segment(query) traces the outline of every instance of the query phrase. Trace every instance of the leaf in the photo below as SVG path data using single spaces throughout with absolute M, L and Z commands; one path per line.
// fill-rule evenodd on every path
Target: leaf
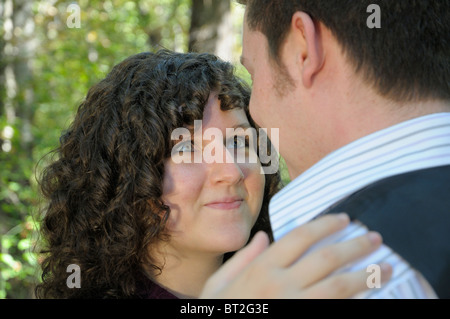
M 7 265 L 11 268 L 15 268 L 14 267 L 16 264 L 16 262 L 13 257 L 9 254 L 4 253 L 0 253 L 0 261 L 4 262 Z
M 24 238 L 26 239 L 23 239 L 19 241 L 17 246 L 19 250 L 23 250 L 22 251 L 30 248 L 31 246 L 31 240 L 28 238 Z
M 15 192 L 19 192 L 21 188 L 21 185 L 19 183 L 15 182 L 10 182 L 9 185 L 10 190 L 14 191 Z

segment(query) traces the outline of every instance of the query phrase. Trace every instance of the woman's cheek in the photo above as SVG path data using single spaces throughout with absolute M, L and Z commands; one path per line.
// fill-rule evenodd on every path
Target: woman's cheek
M 249 163 L 247 168 L 246 181 L 246 187 L 249 194 L 250 200 L 250 207 L 253 215 L 257 217 L 261 208 L 264 194 L 265 181 L 265 177 L 262 173 L 261 166 L 259 162 L 255 164 Z

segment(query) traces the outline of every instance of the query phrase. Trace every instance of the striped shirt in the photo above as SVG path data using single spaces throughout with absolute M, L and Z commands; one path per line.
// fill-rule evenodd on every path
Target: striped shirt
M 331 205 L 370 184 L 384 178 L 421 169 L 450 165 L 450 113 L 436 113 L 406 121 L 361 138 L 329 154 L 282 189 L 271 201 L 269 208 L 272 227 L 276 241 L 294 228 L 316 217 Z M 404 260 L 387 246 L 382 245 L 379 249 L 367 257 L 339 271 L 363 269 L 369 264 L 390 263 L 393 267 L 393 275 L 391 280 L 378 289 L 371 289 L 356 296 L 358 298 L 436 298 L 435 294 L 425 279 Z M 328 244 L 343 241 L 364 234 L 369 230 L 363 225 L 353 221 L 347 228 L 318 243 L 315 248 Z

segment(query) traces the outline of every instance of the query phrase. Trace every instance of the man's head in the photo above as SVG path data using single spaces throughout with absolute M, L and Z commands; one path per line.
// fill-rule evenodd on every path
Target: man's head
M 306 169 L 328 153 L 357 138 L 402 120 L 399 116 L 395 118 L 386 112 L 399 111 L 405 116 L 414 116 L 398 106 L 414 103 L 424 105 L 429 101 L 439 101 L 447 104 L 450 99 L 450 49 L 448 37 L 450 33 L 450 1 L 364 0 L 357 1 L 329 0 L 237 0 L 246 5 L 242 61 L 251 74 L 254 82 L 250 110 L 253 117 L 261 127 L 280 127 L 280 151 L 289 166 L 299 166 L 289 162 L 294 158 L 300 158 L 304 161 L 300 170 Z M 372 13 L 368 8 L 370 4 L 377 4 L 380 9 L 381 28 L 371 28 L 368 22 Z M 363 121 L 370 116 L 374 125 Z M 424 106 L 421 111 L 434 112 Z M 295 152 L 295 148 L 302 149 L 304 153 Z M 380 105 L 387 105 L 382 111 Z
M 446 0 L 435 1 L 423 0 L 416 1 L 398 0 L 272 0 L 239 0 L 240 3 L 246 4 L 247 22 L 250 29 L 259 31 L 265 35 L 268 41 L 270 57 L 280 65 L 280 51 L 288 34 L 294 13 L 300 11 L 307 13 L 313 21 L 322 23 L 335 36 L 356 72 L 369 82 L 382 94 L 396 101 L 404 100 L 433 98 L 450 100 L 450 22 L 450 1 Z M 370 4 L 378 4 L 380 8 L 381 28 L 371 28 L 366 24 L 371 12 L 367 10 Z

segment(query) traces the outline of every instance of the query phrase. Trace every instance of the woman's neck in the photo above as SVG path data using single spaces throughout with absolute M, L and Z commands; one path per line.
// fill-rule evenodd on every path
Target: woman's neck
M 156 283 L 176 296 L 181 299 L 198 298 L 206 282 L 211 275 L 219 269 L 223 262 L 223 255 L 195 254 L 185 254 L 181 257 L 166 252 L 161 264 L 163 265 L 161 274 L 151 276 Z

